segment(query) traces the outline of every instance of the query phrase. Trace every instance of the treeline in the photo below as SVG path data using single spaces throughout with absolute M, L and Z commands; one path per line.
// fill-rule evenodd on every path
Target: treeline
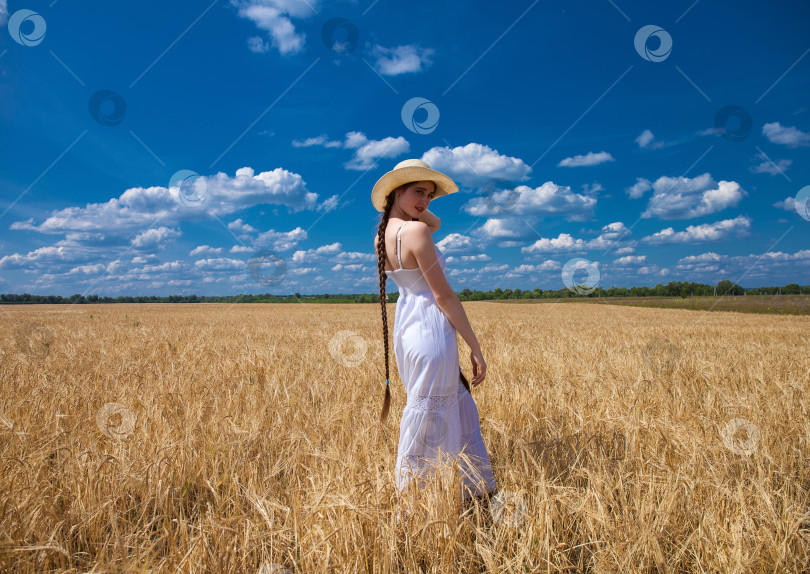
M 578 293 L 567 288 L 552 290 L 535 289 L 529 290 L 497 288 L 493 290 L 483 291 L 465 289 L 458 293 L 459 299 L 463 301 L 518 299 L 592 298 L 603 297 L 683 297 L 769 295 L 787 295 L 810 294 L 810 286 L 793 283 L 783 286 L 750 288 L 746 289 L 728 280 L 723 280 L 715 285 L 687 282 L 672 281 L 664 285 L 633 287 L 597 287 L 592 290 L 581 285 Z M 302 295 L 296 292 L 292 295 L 255 294 L 245 294 L 225 296 L 172 295 L 163 297 L 155 296 L 123 296 L 113 297 L 75 294 L 67 298 L 58 295 L 0 294 L 0 304 L 78 304 L 111 303 L 282 303 L 298 302 L 339 303 L 379 303 L 379 294 L 334 294 Z M 396 302 L 399 292 L 388 293 L 388 302 Z

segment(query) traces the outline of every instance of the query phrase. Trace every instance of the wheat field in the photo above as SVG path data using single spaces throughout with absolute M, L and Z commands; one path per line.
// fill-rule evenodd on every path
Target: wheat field
M 488 364 L 488 379 L 473 391 L 500 492 L 491 500 L 459 505 L 446 483 L 420 492 L 406 520 L 399 514 L 393 476 L 400 416 L 406 400 L 391 347 L 392 410 L 385 427 L 378 422 L 384 387 L 382 329 L 379 305 L 258 304 L 7 306 L 1 309 L 0 389 L 0 568 L 6 572 L 583 572 L 807 572 L 810 561 L 810 425 L 808 391 L 810 318 L 566 303 L 518 304 L 464 303 Z M 470 379 L 469 349 L 459 337 L 462 368 Z M 389 337 L 393 336 L 394 305 L 389 305 Z

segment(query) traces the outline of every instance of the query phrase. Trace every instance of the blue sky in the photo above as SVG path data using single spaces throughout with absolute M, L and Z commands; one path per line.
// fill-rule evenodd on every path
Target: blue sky
M 378 276 L 371 242 L 379 217 L 369 200 L 375 181 L 402 159 L 420 158 L 454 178 L 461 190 L 430 204 L 443 223 L 433 238 L 446 257 L 448 278 L 454 289 L 563 289 L 567 276 L 608 287 L 730 279 L 745 287 L 809 282 L 810 254 L 805 186 L 810 185 L 810 44 L 806 34 L 810 5 L 799 0 L 776 3 L 692 1 L 662 3 L 615 1 L 430 2 L 275 0 L 128 3 L 0 0 L 0 293 L 131 295 L 378 292 Z

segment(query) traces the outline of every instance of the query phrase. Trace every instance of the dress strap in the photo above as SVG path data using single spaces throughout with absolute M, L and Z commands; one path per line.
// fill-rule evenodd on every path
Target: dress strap
M 401 232 L 404 227 L 409 221 L 405 221 L 400 227 L 397 233 L 397 257 L 399 265 L 399 269 L 402 269 L 401 254 L 401 245 L 400 236 Z

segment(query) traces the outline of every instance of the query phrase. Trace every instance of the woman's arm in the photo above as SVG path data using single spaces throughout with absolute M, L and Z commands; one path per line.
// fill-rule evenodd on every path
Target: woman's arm
M 431 234 L 436 232 L 440 228 L 441 221 L 436 215 L 429 211 L 429 209 L 425 209 L 420 215 L 418 220 L 426 224 L 430 230 Z

